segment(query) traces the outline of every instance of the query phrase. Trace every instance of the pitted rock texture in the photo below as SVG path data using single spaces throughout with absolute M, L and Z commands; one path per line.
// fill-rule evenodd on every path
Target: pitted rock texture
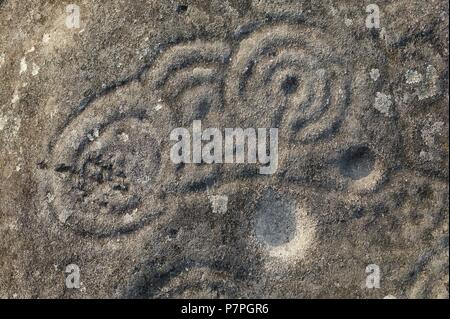
M 448 1 L 377 1 L 380 12 L 380 28 L 366 27 L 368 1 L 190 0 L 182 1 L 33 1 L 0 0 L 0 298 L 385 298 L 448 298 L 449 135 L 448 102 Z M 173 164 L 170 159 L 170 132 L 179 126 L 192 130 L 193 120 L 201 120 L 202 128 L 279 128 L 278 168 L 273 175 L 260 175 L 256 164 Z M 80 288 L 66 287 L 66 266 L 76 264 L 80 271 Z M 380 268 L 380 288 L 371 289 L 366 286 L 368 264 Z

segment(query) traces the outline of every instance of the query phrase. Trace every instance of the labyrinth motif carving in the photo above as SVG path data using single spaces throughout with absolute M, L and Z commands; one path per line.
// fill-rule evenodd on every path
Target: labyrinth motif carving
M 176 36 L 152 48 L 146 60 L 134 74 L 94 93 L 74 107 L 75 111 L 48 140 L 49 167 L 42 173 L 42 192 L 53 222 L 64 231 L 97 241 L 134 236 L 147 243 L 138 247 L 146 252 L 116 292 L 120 296 L 135 298 L 212 297 L 266 297 L 267 286 L 272 288 L 270 296 L 284 296 L 284 292 L 273 287 L 287 287 L 299 295 L 309 295 L 299 286 L 312 268 L 332 272 L 324 261 L 326 255 L 330 263 L 341 263 L 342 270 L 352 265 L 341 257 L 355 249 L 366 250 L 381 260 L 383 245 L 397 252 L 416 243 L 423 248 L 432 236 L 440 241 L 400 275 L 406 283 L 403 294 L 420 297 L 445 293 L 441 286 L 449 281 L 440 270 L 449 264 L 445 252 L 445 222 L 448 218 L 448 186 L 445 182 L 448 177 L 448 144 L 443 143 L 449 120 L 422 109 L 445 100 L 444 82 L 449 67 L 431 50 L 399 71 L 391 70 L 388 63 L 402 59 L 403 50 L 397 56 L 393 48 L 407 49 L 407 39 L 386 46 L 381 40 L 361 41 L 361 47 L 351 46 L 336 32 L 317 23 L 310 23 L 303 13 L 289 13 L 294 4 L 284 7 L 265 5 L 263 1 L 253 1 L 253 9 L 262 16 L 251 23 L 243 22 L 223 36 L 193 31 L 193 35 Z M 224 163 L 174 164 L 169 157 L 173 142 L 168 138 L 174 128 L 191 128 L 199 119 L 203 128 L 279 128 L 279 164 L 275 173 L 267 176 L 258 175 L 256 164 L 231 165 Z M 336 252 L 338 236 L 342 241 L 342 255 Z M 289 281 L 287 274 L 301 278 L 297 284 Z M 356 257 L 358 265 L 368 262 L 363 255 Z M 404 123 L 418 115 L 413 126 Z M 320 274 L 317 280 L 333 280 Z M 211 203 L 210 198 L 220 198 L 220 203 Z M 389 256 L 385 261 L 394 263 L 395 257 Z M 432 287 L 435 282 L 441 283 L 440 289 Z M 409 259 L 417 257 L 410 251 Z

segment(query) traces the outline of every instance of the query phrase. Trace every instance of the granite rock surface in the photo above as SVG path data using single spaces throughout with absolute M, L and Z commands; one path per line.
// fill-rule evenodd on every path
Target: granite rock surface
M 448 202 L 449 188 L 448 1 L 439 0 L 355 1 L 203 0 L 72 1 L 0 0 L 0 298 L 385 298 L 448 298 Z M 274 174 L 259 174 L 259 164 L 175 164 L 170 160 L 171 130 L 180 127 L 192 130 L 193 120 L 201 120 L 202 128 L 278 128 L 278 165 Z

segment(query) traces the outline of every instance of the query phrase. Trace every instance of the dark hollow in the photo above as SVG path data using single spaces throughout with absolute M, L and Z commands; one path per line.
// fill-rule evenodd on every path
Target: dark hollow
M 284 93 L 287 95 L 294 93 L 297 90 L 298 86 L 298 81 L 296 77 L 292 76 L 287 76 L 285 80 L 282 83 L 281 87 Z
M 360 179 L 369 175 L 373 169 L 375 161 L 375 157 L 372 151 L 368 147 L 364 146 L 359 146 L 355 147 L 350 147 L 345 153 L 341 159 L 339 165 L 341 174 L 346 177 L 356 180 Z

